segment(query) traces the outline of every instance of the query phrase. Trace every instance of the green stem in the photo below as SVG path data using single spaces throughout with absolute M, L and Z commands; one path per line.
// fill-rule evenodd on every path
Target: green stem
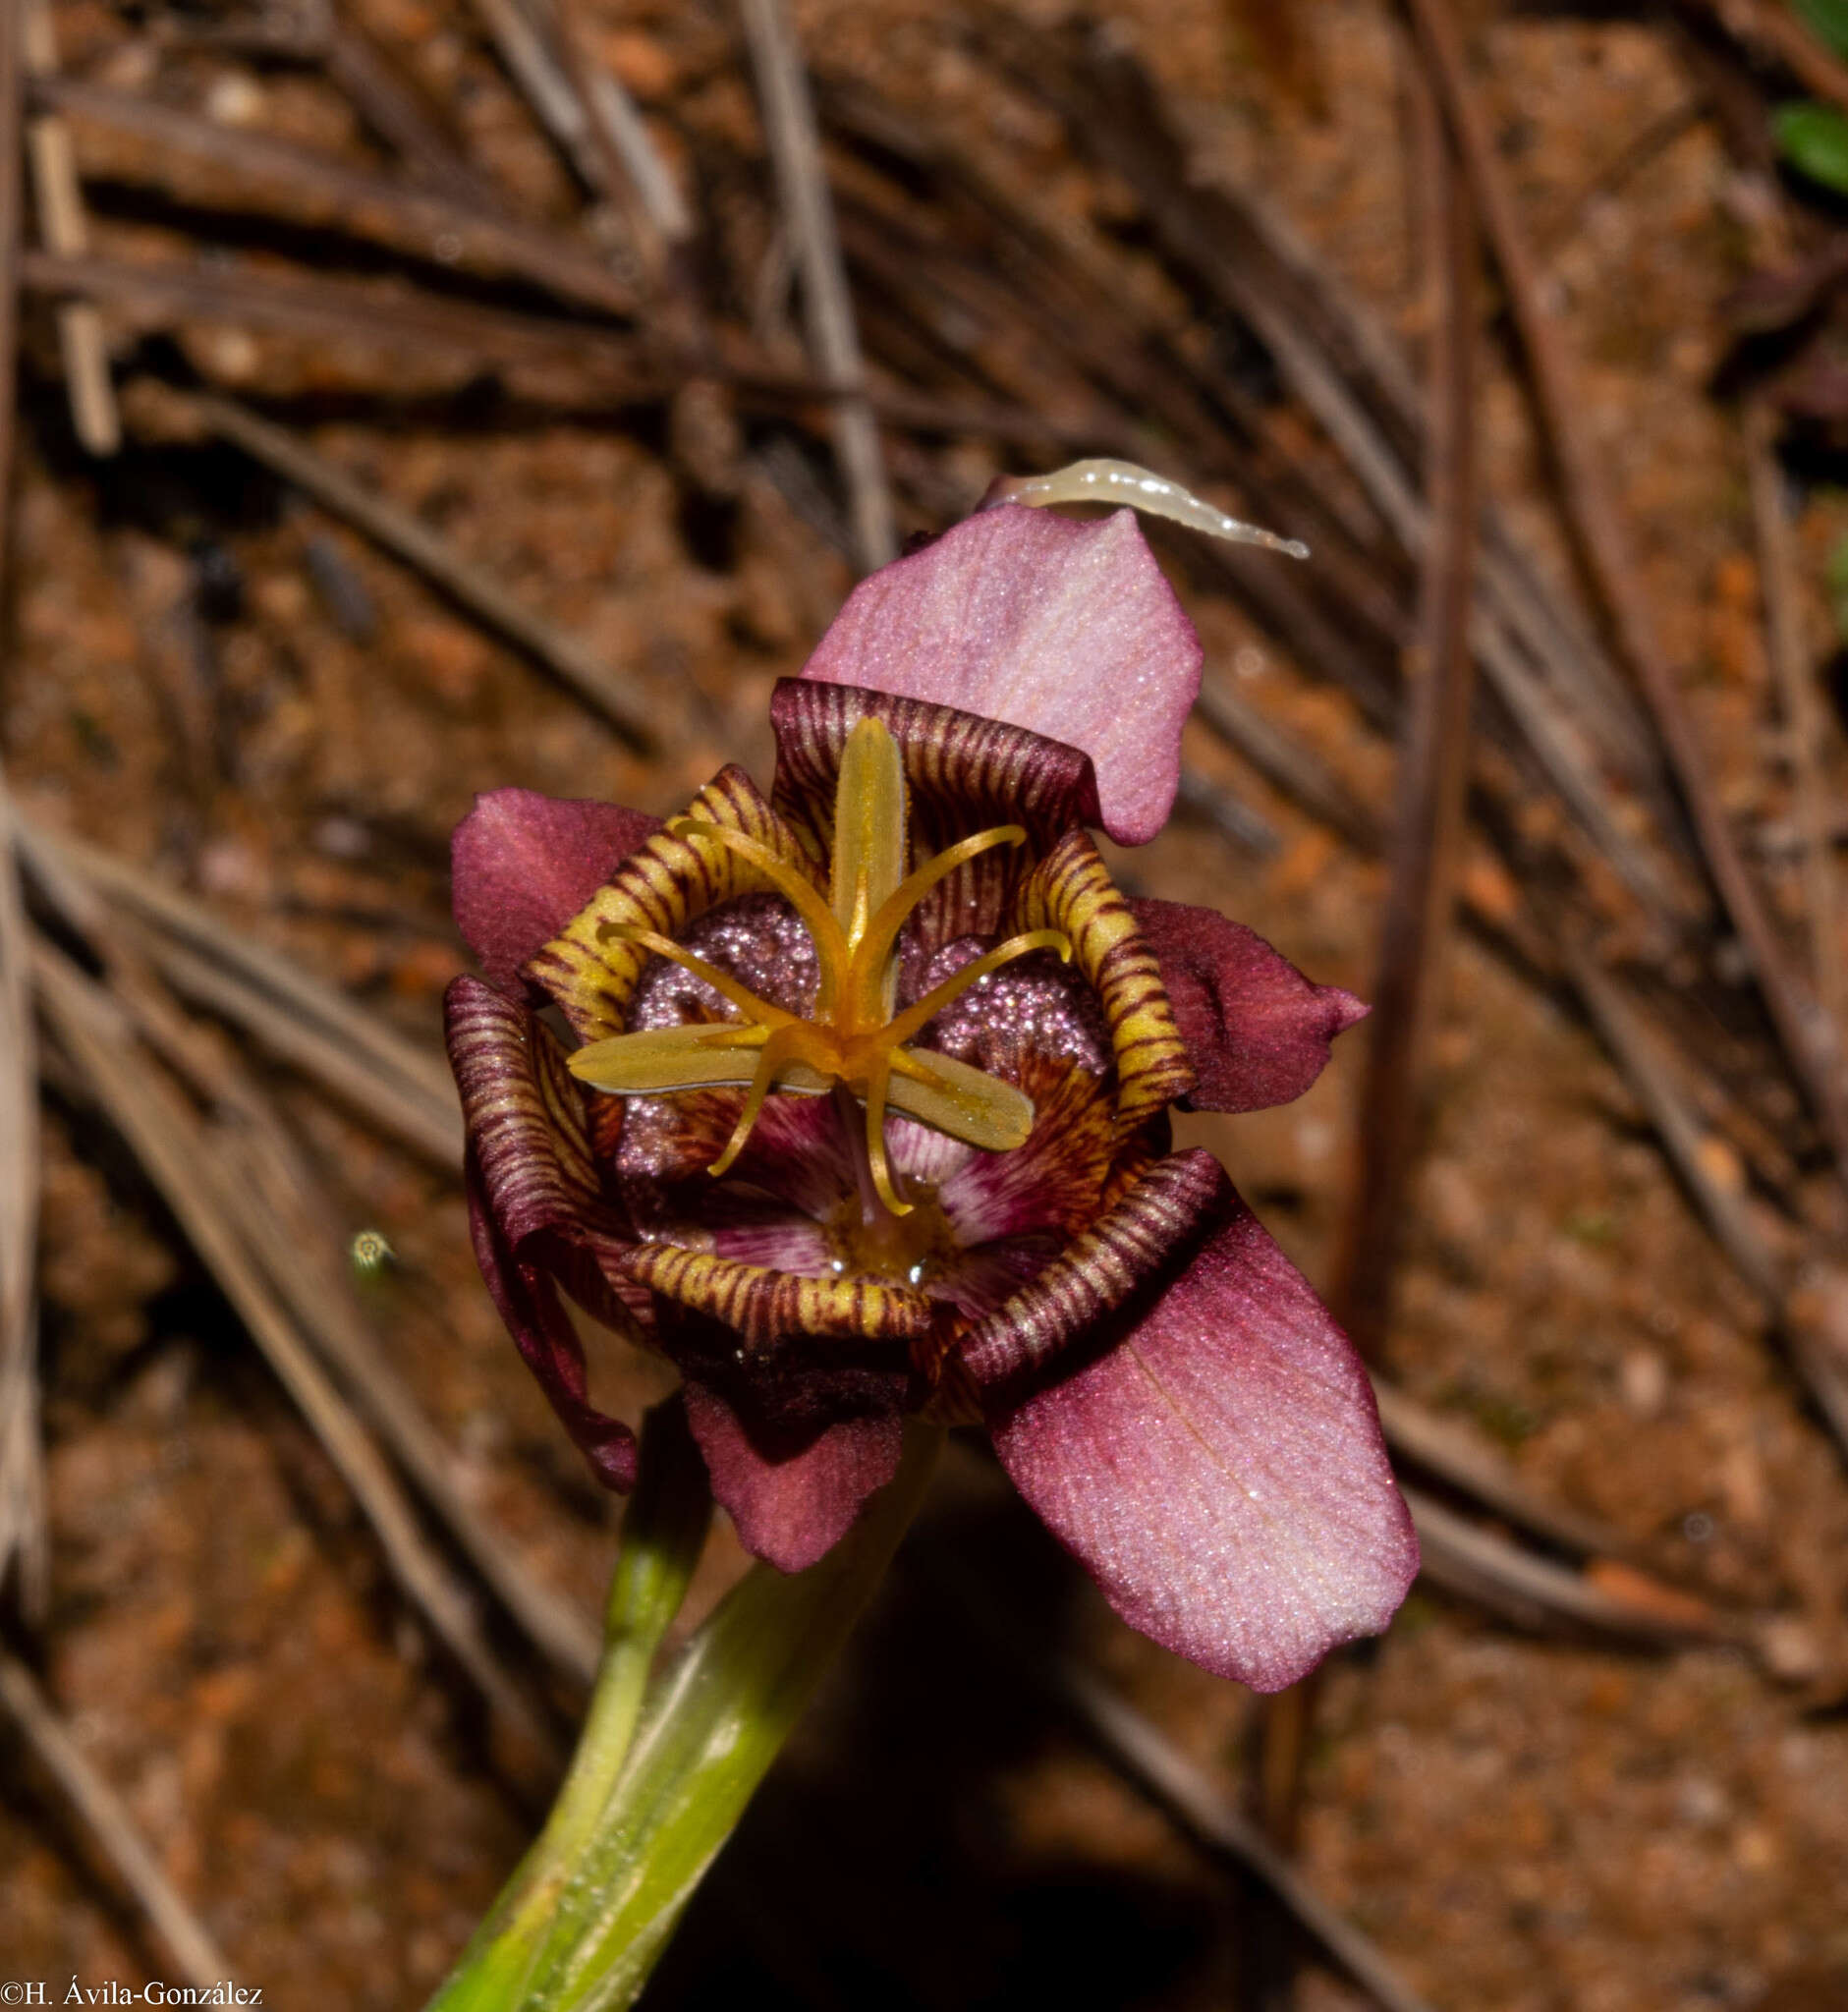
M 913 1421 L 897 1477 L 871 1498 L 849 1536 L 808 1572 L 787 1576 L 760 1565 L 736 1587 L 699 1634 L 650 1704 L 628 1767 L 585 1870 L 594 1900 L 557 1968 L 546 1973 L 545 2012 L 609 2012 L 634 2004 L 690 1899 L 868 1603 L 925 1492 L 945 1436 L 942 1427 Z
M 497 2012 L 520 2001 L 572 1870 L 594 1832 L 630 1750 L 654 1655 L 681 1603 L 704 1541 L 712 1505 L 704 1468 L 677 1395 L 648 1414 L 642 1439 L 637 1485 L 625 1515 L 622 1543 L 605 1610 L 604 1650 L 579 1745 L 548 1820 L 429 2008 L 429 2012 Z
M 536 1948 L 526 1934 L 527 1910 L 521 1910 L 521 1962 L 491 1969 L 503 1991 L 438 1999 L 436 2012 L 608 2012 L 634 2004 L 701 1876 L 744 1814 L 745 1808 L 874 1591 L 923 1497 L 945 1434 L 940 1426 L 910 1423 L 898 1475 L 869 1499 L 854 1528 L 818 1564 L 792 1576 L 758 1565 L 727 1595 L 649 1695 L 625 1766 L 588 1830 L 575 1823 L 573 1856 L 553 1861 L 543 1893 L 551 1918 Z

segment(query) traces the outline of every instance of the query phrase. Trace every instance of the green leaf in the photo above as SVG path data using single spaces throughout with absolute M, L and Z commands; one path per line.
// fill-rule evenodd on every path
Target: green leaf
M 1837 55 L 1848 57 L 1848 0 L 1794 0 L 1795 10 L 1816 36 Z
M 569 1772 L 544 1827 L 431 2005 L 428 2012 L 501 2012 L 521 2000 L 576 1865 L 592 1839 L 629 1754 L 653 1658 L 683 1600 L 710 1523 L 711 1499 L 704 1464 L 688 1426 L 679 1394 L 651 1410 L 643 1428 L 637 1484 L 625 1514 L 622 1543 L 606 1606 L 603 1652 L 592 1699 Z
M 1811 102 L 1797 102 L 1780 107 L 1772 116 L 1772 133 L 1783 155 L 1799 172 L 1835 193 L 1848 195 L 1848 117 L 1830 107 Z
M 788 1576 L 758 1564 L 725 1598 L 642 1702 L 642 1681 L 692 1572 L 710 1500 L 677 1399 L 651 1413 L 610 1603 L 605 1653 L 586 1729 L 564 1789 L 542 1834 L 427 2012 L 615 2012 L 634 2003 L 692 1896 L 871 1595 L 923 1496 L 945 1435 L 941 1426 L 911 1421 L 897 1477 L 870 1497 L 849 1536 L 810 1571 Z
M 759 1564 L 732 1592 L 690 1643 L 649 1703 L 630 1760 L 591 1842 L 572 1870 L 549 1935 L 519 2004 L 523 2012 L 614 2012 L 634 2004 L 702 1875 L 727 1838 L 876 1587 L 924 1491 L 944 1436 L 942 1428 L 913 1421 L 897 1478 L 871 1497 L 851 1533 L 813 1568 L 787 1576 Z

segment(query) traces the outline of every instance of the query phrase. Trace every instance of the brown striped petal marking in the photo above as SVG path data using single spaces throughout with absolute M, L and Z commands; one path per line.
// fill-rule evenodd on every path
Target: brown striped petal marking
M 1063 830 L 1098 818 L 1096 793 L 1089 759 L 1081 752 L 1016 727 L 952 708 L 864 688 L 802 679 L 781 681 L 771 697 L 771 722 L 779 745 L 772 803 L 812 831 L 830 832 L 841 759 L 848 738 L 863 718 L 878 718 L 889 728 L 903 755 L 916 859 L 922 860 L 982 830 L 1011 823 L 1027 828 L 1025 851 L 988 852 L 963 865 L 922 903 L 913 929 L 928 951 L 957 935 L 993 934 L 1029 856 L 1044 851 Z
M 1087 1227 L 1097 1211 L 1114 1146 L 1114 1122 L 1100 1080 L 1085 1067 L 1028 1048 L 1019 1086 L 1035 1106 L 1033 1129 L 1025 1144 L 1008 1152 L 970 1154 L 940 1182 L 936 1196 L 957 1244 L 967 1251 L 1004 1238 L 1053 1231 L 1070 1237 Z
M 621 1260 L 626 1274 L 666 1298 L 714 1318 L 751 1342 L 761 1343 L 792 1336 L 910 1341 L 929 1331 L 930 1304 L 922 1293 L 869 1280 L 804 1277 L 663 1242 L 632 1248 Z
M 662 829 L 631 856 L 557 936 L 543 946 L 525 967 L 526 975 L 551 994 L 582 1040 L 591 1042 L 621 1034 L 638 978 L 652 954 L 644 945 L 623 941 L 610 932 L 616 927 L 641 928 L 677 941 L 692 922 L 722 901 L 776 889 L 760 867 L 715 839 Z M 825 903 L 826 878 L 803 835 L 772 808 L 742 769 L 729 765 L 693 800 L 688 817 L 734 830 L 756 841 L 813 884 Z
M 955 1352 L 962 1365 L 983 1387 L 1007 1383 L 1043 1369 L 1105 1315 L 1124 1306 L 1139 1290 L 1161 1276 L 1165 1266 L 1182 1262 L 1200 1225 L 1224 1185 L 1224 1175 L 1210 1152 L 1196 1148 L 1159 1161 L 1035 1278 L 963 1334 Z
M 528 1010 L 477 978 L 463 976 L 452 983 L 445 998 L 445 1028 L 449 1058 L 458 1084 L 467 1135 L 498 1226 L 513 1245 L 543 1231 L 616 1233 L 617 1219 L 603 1199 L 587 1130 L 584 1093 L 569 1075 L 561 1045 Z
M 1116 1103 L 1119 1136 L 1125 1136 L 1193 1089 L 1195 1077 L 1162 981 L 1160 968 L 1089 834 L 1074 828 L 1059 840 L 1027 879 L 1015 908 L 1013 925 L 1030 929 L 1049 926 L 1065 932 L 1073 947 L 1073 961 L 1096 993 L 1109 1026 L 1118 1075 Z

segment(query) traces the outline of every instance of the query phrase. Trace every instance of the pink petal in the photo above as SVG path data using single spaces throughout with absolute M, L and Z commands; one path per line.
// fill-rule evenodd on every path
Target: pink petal
M 836 1249 L 823 1226 L 798 1211 L 786 1210 L 774 1215 L 765 1211 L 746 1219 L 721 1220 L 711 1228 L 711 1248 L 715 1256 L 746 1264 L 812 1276 L 825 1275 Z
M 989 1422 L 1000 1458 L 1028 1502 L 1092 1574 L 1119 1615 L 1146 1635 L 1214 1673 L 1271 1692 L 1300 1679 L 1335 1645 L 1384 1629 L 1418 1570 L 1417 1540 L 1388 1468 L 1366 1370 L 1322 1306 L 1226 1183 L 1222 1219 L 1182 1276 L 1099 1358 L 1010 1407 L 996 1404 Z
M 452 899 L 457 924 L 492 982 L 507 989 L 519 987 L 519 966 L 561 930 L 620 864 L 659 828 L 659 819 L 602 802 L 553 799 L 529 790 L 510 787 L 479 795 L 452 837 Z
M 691 1380 L 684 1386 L 688 1420 L 706 1462 L 715 1498 L 731 1516 L 746 1549 L 785 1573 L 797 1572 L 817 1561 L 848 1532 L 868 1495 L 893 1478 L 898 1466 L 903 1434 L 902 1420 L 896 1412 L 836 1422 L 799 1442 L 777 1446 L 778 1433 L 755 1441 L 731 1406 L 707 1386 Z
M 1202 652 L 1197 634 L 1161 574 L 1130 510 L 1087 525 L 1012 504 L 971 517 L 921 552 L 880 569 L 854 590 L 802 675 L 905 696 L 1009 723 L 1082 751 L 1094 764 L 1104 828 L 1124 844 L 1146 843 L 1165 824 L 1178 786 L 1181 727 L 1198 692 Z
M 635 1483 L 637 1443 L 631 1428 L 597 1410 L 588 1400 L 587 1366 L 583 1348 L 550 1277 L 538 1267 L 519 1261 L 495 1222 L 473 1153 L 467 1165 L 468 1200 L 475 1253 L 490 1294 L 521 1354 L 567 1431 L 603 1484 L 624 1493 Z
M 1198 1081 L 1186 1104 L 1205 1111 L 1246 1112 L 1290 1102 L 1308 1090 L 1326 1064 L 1332 1038 L 1368 1015 L 1368 1005 L 1343 989 L 1314 984 L 1253 931 L 1205 908 L 1155 899 L 1136 899 L 1129 904 L 1157 963 Z

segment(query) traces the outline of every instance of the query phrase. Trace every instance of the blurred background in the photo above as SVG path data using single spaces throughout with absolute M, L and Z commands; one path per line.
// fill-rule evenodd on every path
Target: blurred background
M 671 812 L 727 758 L 770 774 L 765 707 L 863 571 L 970 511 L 993 476 L 1122 455 L 1312 545 L 1307 565 L 1149 530 L 1207 648 L 1176 822 L 1115 869 L 1130 889 L 1217 905 L 1378 1008 L 1301 1103 L 1195 1128 L 1357 1334 L 1420 1520 L 1428 1570 L 1390 1632 L 1268 1705 L 1130 1635 L 1019 1506 L 980 1444 L 959 1447 L 880 1603 L 705 1887 L 646 2002 L 676 2007 L 1467 2008 L 1820 2012 L 1848 2005 L 1848 6 L 1834 0 L 1660 0 L 1571 8 L 1498 0 L 7 0 L 0 76 L 0 362 L 8 370 L 0 762 L 0 1982 L 240 1982 L 279 2008 L 416 2006 L 433 1988 L 542 1813 L 583 1698 L 617 1523 L 513 1356 L 470 1258 L 437 1005 L 466 957 L 447 916 L 447 833 L 476 791 L 509 783 Z M 604 1351 L 598 1395 L 633 1416 L 662 1372 Z M 742 1567 L 720 1530 L 694 1593 L 702 1612 Z

